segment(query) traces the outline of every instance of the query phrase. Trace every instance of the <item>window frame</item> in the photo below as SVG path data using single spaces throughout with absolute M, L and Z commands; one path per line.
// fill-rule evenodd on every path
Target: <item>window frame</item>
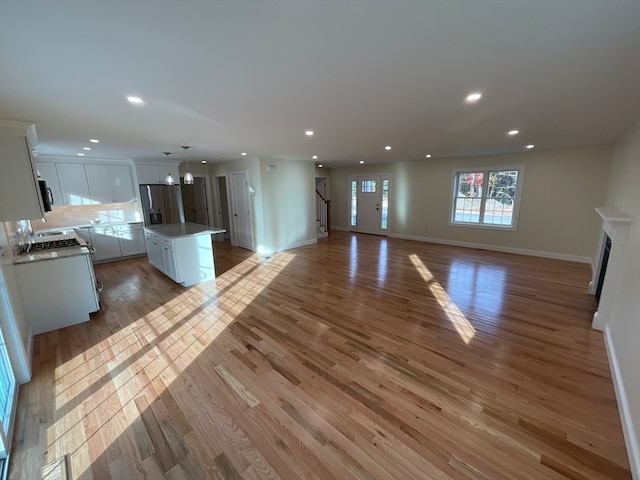
M 449 211 L 449 218 L 448 225 L 456 227 L 477 228 L 484 229 L 497 230 L 516 231 L 518 226 L 519 212 L 523 191 L 525 171 L 525 165 L 498 165 L 500 166 L 480 167 L 465 167 L 455 168 L 452 172 Z M 485 212 L 488 189 L 484 180 L 489 178 L 489 172 L 498 171 L 507 171 L 514 170 L 518 172 L 518 176 L 515 188 L 516 195 L 514 201 L 511 225 L 493 224 L 487 224 L 481 222 Z M 483 179 L 479 223 L 456 221 L 454 220 L 457 195 L 458 177 L 460 173 L 483 173 Z

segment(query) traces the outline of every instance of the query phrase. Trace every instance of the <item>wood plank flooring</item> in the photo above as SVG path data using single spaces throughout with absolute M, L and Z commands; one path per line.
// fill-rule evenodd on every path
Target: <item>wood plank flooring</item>
M 39 479 L 42 466 L 67 454 L 70 479 L 225 479 L 230 480 L 293 479 L 630 479 L 630 475 L 602 334 L 590 328 L 595 302 L 585 291 L 591 274 L 587 265 L 537 258 L 337 232 L 317 244 L 264 257 L 216 242 L 217 280 L 185 289 L 171 282 L 141 258 L 96 266 L 96 275 L 103 283 L 102 310 L 86 323 L 35 337 L 32 382 L 21 387 L 9 479 Z

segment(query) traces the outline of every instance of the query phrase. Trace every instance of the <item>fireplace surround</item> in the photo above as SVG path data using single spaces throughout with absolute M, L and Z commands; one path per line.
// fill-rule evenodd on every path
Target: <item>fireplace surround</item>
M 602 230 L 596 256 L 592 279 L 589 286 L 589 293 L 595 295 L 598 288 L 598 281 L 604 269 L 606 269 L 601 287 L 598 309 L 593 315 L 592 328 L 599 330 L 604 330 L 610 316 L 615 300 L 615 295 L 621 275 L 624 262 L 621 250 L 627 239 L 631 219 L 622 212 L 614 208 L 606 207 L 596 207 L 596 211 L 603 220 Z M 609 246 L 610 250 L 606 251 Z

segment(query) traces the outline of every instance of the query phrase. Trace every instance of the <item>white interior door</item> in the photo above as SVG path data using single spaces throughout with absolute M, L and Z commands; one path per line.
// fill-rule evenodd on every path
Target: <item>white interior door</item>
M 380 175 L 369 175 L 367 176 L 358 176 L 357 189 L 357 231 L 361 233 L 380 234 L 382 198 L 382 185 Z
M 232 218 L 232 244 L 246 249 L 253 250 L 253 236 L 251 218 L 251 211 L 248 184 L 248 172 L 235 172 L 230 174 L 231 180 Z
M 224 239 L 230 239 L 231 237 L 232 226 L 230 222 L 230 210 L 229 206 L 230 200 L 227 188 L 227 176 L 217 176 L 214 181 L 215 201 L 216 206 L 215 211 L 215 225 L 226 230 L 224 235 Z

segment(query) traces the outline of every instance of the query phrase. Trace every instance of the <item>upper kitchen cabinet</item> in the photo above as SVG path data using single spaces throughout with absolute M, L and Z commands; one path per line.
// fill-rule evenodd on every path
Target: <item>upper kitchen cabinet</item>
M 0 119 L 0 221 L 24 220 L 39 219 L 44 217 L 45 210 L 37 177 L 34 160 L 31 154 L 31 148 L 37 144 L 36 132 L 34 123 L 11 120 Z
M 56 167 L 62 195 L 62 205 L 89 205 L 93 203 L 91 197 L 84 165 L 72 163 L 57 163 Z
M 135 201 L 137 197 L 134 190 L 133 181 L 130 167 L 125 165 L 102 165 L 86 164 L 85 168 L 90 192 L 93 203 L 121 203 Z
M 140 184 L 165 184 L 165 179 L 168 173 L 173 177 L 175 184 L 180 184 L 180 179 L 179 170 L 178 166 L 152 165 L 137 165 L 138 180 Z

